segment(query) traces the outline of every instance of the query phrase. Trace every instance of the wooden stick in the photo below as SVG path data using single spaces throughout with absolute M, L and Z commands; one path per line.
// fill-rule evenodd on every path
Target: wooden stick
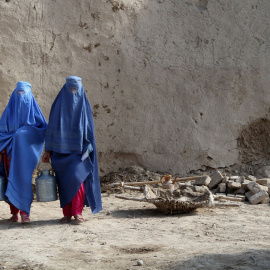
M 143 202 L 147 202 L 148 201 L 144 198 L 141 198 L 129 197 L 117 195 L 114 197 L 121 199 L 128 200 L 139 201 Z
M 241 198 L 233 197 L 221 196 L 223 195 L 219 196 L 214 196 L 214 199 L 219 200 L 219 199 L 223 199 L 233 201 L 239 201 L 240 202 L 244 200 Z
M 124 185 L 123 187 L 124 189 L 135 190 L 143 191 L 143 187 L 139 187 L 131 186 Z
M 145 185 L 157 184 L 161 183 L 160 180 L 155 180 L 157 181 L 153 181 L 137 182 L 127 182 L 128 186 Z M 177 177 L 176 182 L 183 181 L 183 182 L 186 181 L 194 180 L 200 178 L 204 177 L 208 177 L 208 175 L 203 175 L 199 176 L 195 176 L 182 178 L 178 178 Z M 112 187 L 112 188 L 118 186 L 124 186 L 124 182 L 120 182 L 122 183 L 114 183 L 109 186 Z

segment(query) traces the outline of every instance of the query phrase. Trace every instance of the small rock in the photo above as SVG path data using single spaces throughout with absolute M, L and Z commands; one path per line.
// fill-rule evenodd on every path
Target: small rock
M 252 175 L 248 175 L 247 179 L 252 181 L 256 181 L 256 177 Z
M 143 264 L 143 260 L 138 260 L 137 263 L 138 266 L 142 266 Z
M 256 182 L 261 185 L 266 186 L 270 186 L 270 179 L 268 178 L 265 178 L 261 179 L 257 179 Z
M 204 186 L 194 186 L 194 190 L 195 192 L 199 192 L 203 193 L 207 190 L 206 189 Z
M 223 179 L 223 177 L 221 173 L 222 172 L 216 171 L 210 175 L 211 179 L 211 180 L 208 186 L 210 189 L 215 188 Z
M 244 179 L 242 183 L 241 184 L 241 188 L 246 190 L 249 188 L 247 187 L 248 185 L 252 180 Z
M 225 183 L 221 183 L 218 185 L 219 191 L 219 192 L 224 193 L 226 192 L 226 184 Z
M 229 181 L 227 185 L 229 186 L 227 187 L 233 190 L 240 189 L 241 187 L 241 183 Z
M 229 179 L 232 180 L 236 180 L 240 178 L 239 176 L 230 176 Z
M 238 194 L 245 194 L 246 193 L 246 189 L 241 188 L 234 191 L 236 192 L 233 193 Z
M 228 182 L 229 178 L 228 176 L 224 176 L 221 182 L 221 183 L 225 183 L 226 184 Z
M 269 204 L 270 200 L 270 198 L 267 198 L 263 200 L 259 203 L 264 204 Z
M 269 194 L 265 191 L 263 190 L 259 192 L 249 198 L 249 202 L 254 205 L 255 204 L 257 204 L 262 201 L 268 198 L 269 198 Z
M 245 193 L 246 198 L 249 200 L 249 198 L 253 196 L 253 193 L 250 191 L 249 191 Z
M 266 186 L 259 185 L 258 183 L 251 181 L 253 182 L 250 182 L 247 186 L 250 191 L 254 194 L 255 194 L 263 190 L 266 190 L 264 191 L 268 192 L 268 187 Z
M 211 180 L 212 179 L 208 176 L 204 176 L 204 177 L 199 178 L 195 181 L 195 185 L 200 186 L 205 185 L 203 186 L 208 186 L 210 184 Z

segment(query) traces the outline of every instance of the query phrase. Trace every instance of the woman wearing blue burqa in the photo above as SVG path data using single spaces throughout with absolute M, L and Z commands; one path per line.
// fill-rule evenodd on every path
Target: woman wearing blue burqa
M 31 91 L 31 83 L 20 81 L 13 92 L 0 120 L 0 160 L 1 164 L 0 169 L 2 175 L 5 175 L 8 180 L 7 187 L 5 194 L 6 198 L 6 202 L 10 203 L 11 216 L 10 221 L 14 222 L 18 222 L 18 213 L 20 212 L 22 224 L 30 222 L 30 217 L 29 219 L 31 204 L 33 199 L 32 182 L 32 174 L 40 158 L 43 149 L 45 132 L 47 123 Z
M 61 208 L 63 208 L 63 213 L 64 217 L 60 220 L 63 224 L 69 222 L 73 215 L 77 224 L 84 221 L 82 214 L 84 205 L 89 206 L 94 214 L 102 210 L 100 183 L 98 169 L 98 164 L 96 147 L 94 129 L 93 113 L 89 102 L 87 98 L 80 78 L 75 76 L 66 77 L 66 82 L 56 98 L 51 108 L 48 126 L 45 137 L 45 153 L 43 156 L 43 162 L 49 162 L 50 157 L 56 176 Z

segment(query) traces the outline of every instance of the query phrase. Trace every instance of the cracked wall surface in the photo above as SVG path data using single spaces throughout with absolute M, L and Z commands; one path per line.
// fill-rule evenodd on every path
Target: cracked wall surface
M 97 145 L 99 154 L 99 165 L 101 174 L 120 167 L 139 165 L 154 171 L 184 174 L 197 169 L 228 167 L 246 160 L 240 154 L 238 139 L 245 128 L 259 119 L 269 119 L 270 55 L 270 0 L 249 0 L 245 1 L 225 0 L 189 0 L 185 1 L 173 0 L 56 0 L 38 1 L 0 0 L 0 76 L 1 88 L 0 113 L 4 110 L 12 91 L 19 80 L 30 81 L 36 99 L 47 119 L 49 114 L 51 104 L 64 83 L 67 76 L 74 75 L 82 77 L 85 90 L 92 106 L 95 120 Z

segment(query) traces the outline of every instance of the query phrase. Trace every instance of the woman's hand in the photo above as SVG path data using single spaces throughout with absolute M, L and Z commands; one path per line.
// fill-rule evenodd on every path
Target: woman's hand
M 50 159 L 50 151 L 45 151 L 44 156 L 43 154 L 42 161 L 45 163 L 49 163 Z

